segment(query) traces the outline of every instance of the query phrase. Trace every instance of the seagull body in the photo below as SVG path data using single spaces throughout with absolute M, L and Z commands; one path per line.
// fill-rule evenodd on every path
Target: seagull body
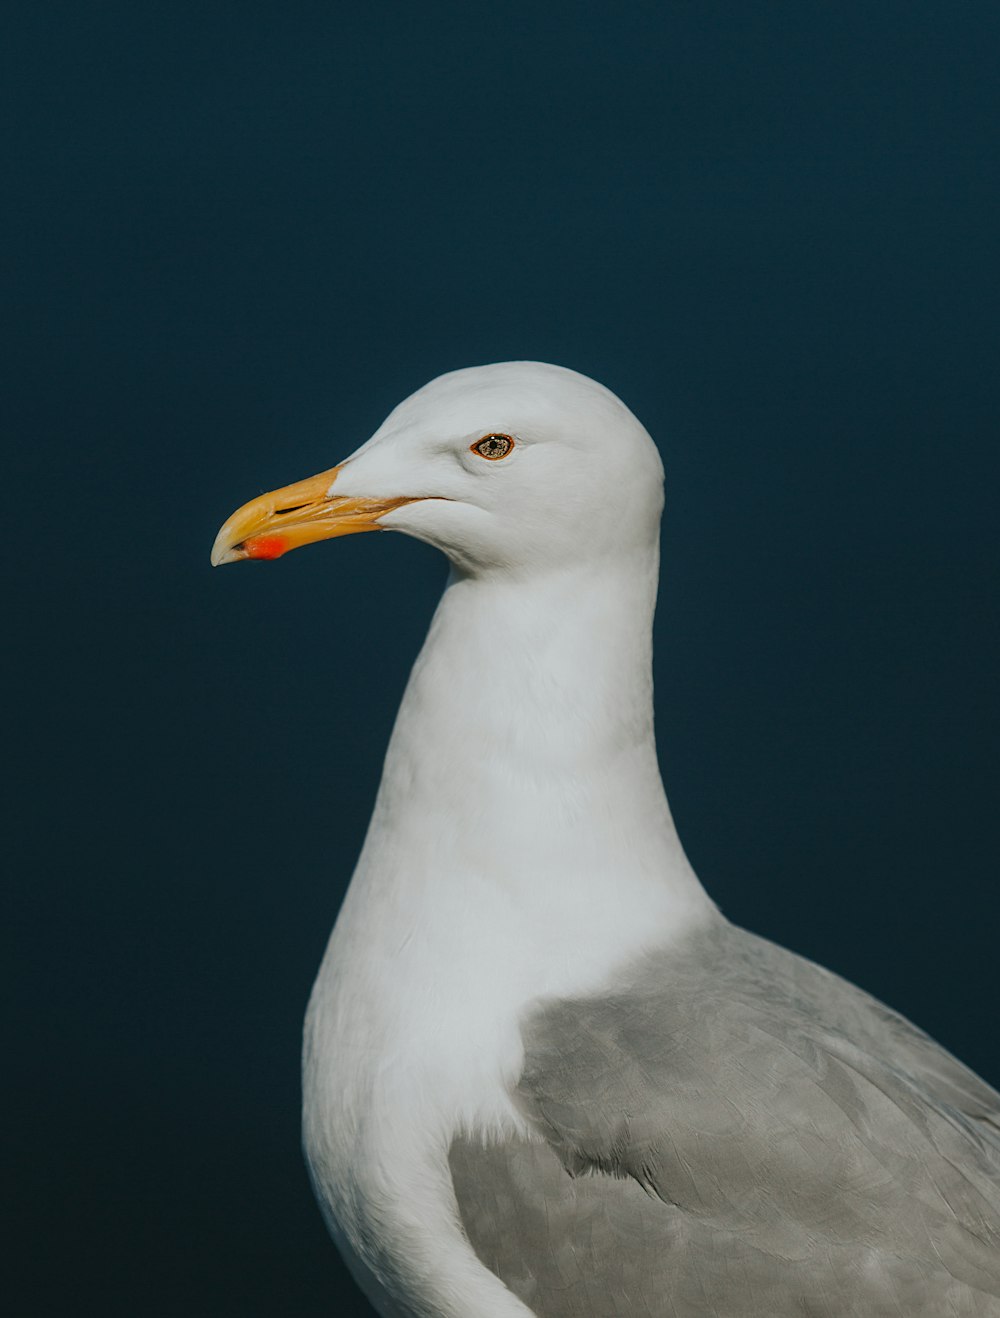
M 368 528 L 405 531 L 444 550 L 453 570 L 403 698 L 366 841 L 309 1001 L 304 1044 L 304 1145 L 313 1185 L 329 1229 L 378 1313 L 396 1318 L 702 1318 L 1000 1316 L 1000 1096 L 915 1027 L 834 974 L 729 924 L 706 895 L 683 853 L 664 793 L 654 744 L 651 646 L 663 470 L 646 430 L 613 394 L 574 372 L 537 363 L 506 363 L 444 375 L 402 403 L 370 440 L 337 468 L 244 505 L 220 531 L 212 561 L 274 557 L 300 544 Z

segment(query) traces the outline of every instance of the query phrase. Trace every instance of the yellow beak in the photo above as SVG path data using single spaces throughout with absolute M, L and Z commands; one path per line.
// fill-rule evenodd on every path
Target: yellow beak
M 211 553 L 211 564 L 215 566 L 244 559 L 275 559 L 291 549 L 320 540 L 366 531 L 380 529 L 378 519 L 389 511 L 413 501 L 410 497 L 379 499 L 336 496 L 332 490 L 340 470 L 338 466 L 310 478 L 263 495 L 243 505 L 228 519 L 219 532 Z

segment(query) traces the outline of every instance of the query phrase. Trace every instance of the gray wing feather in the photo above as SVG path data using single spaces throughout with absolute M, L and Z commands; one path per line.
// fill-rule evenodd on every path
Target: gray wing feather
M 462 1220 L 479 1255 L 543 1318 L 621 1315 L 843 1318 L 847 1315 L 1000 1315 L 1000 1095 L 904 1019 L 826 970 L 722 921 L 681 949 L 647 957 L 605 995 L 543 1004 L 523 1023 L 526 1061 L 515 1098 L 545 1142 L 482 1149 L 461 1141 L 451 1151 Z

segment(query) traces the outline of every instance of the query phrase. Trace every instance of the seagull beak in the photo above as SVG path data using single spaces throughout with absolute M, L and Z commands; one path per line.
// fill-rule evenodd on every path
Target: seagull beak
M 337 497 L 333 488 L 340 470 L 338 466 L 310 478 L 263 495 L 243 505 L 228 519 L 219 532 L 211 553 L 211 564 L 215 566 L 244 559 L 275 559 L 291 549 L 317 541 L 380 528 L 378 519 L 384 514 L 413 500 L 405 497 L 385 498 Z

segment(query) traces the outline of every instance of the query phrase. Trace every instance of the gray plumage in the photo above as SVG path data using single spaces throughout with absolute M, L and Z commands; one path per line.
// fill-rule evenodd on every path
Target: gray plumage
M 484 1147 L 464 1138 L 452 1145 L 450 1161 L 464 1229 L 479 1257 L 541 1318 L 610 1318 L 621 1315 L 667 1318 L 783 1318 L 788 1315 L 830 1318 L 1000 1317 L 1000 1095 L 905 1019 L 832 973 L 720 919 L 682 946 L 644 958 L 604 995 L 541 1004 L 523 1023 L 525 1062 L 515 1100 L 542 1139 Z

